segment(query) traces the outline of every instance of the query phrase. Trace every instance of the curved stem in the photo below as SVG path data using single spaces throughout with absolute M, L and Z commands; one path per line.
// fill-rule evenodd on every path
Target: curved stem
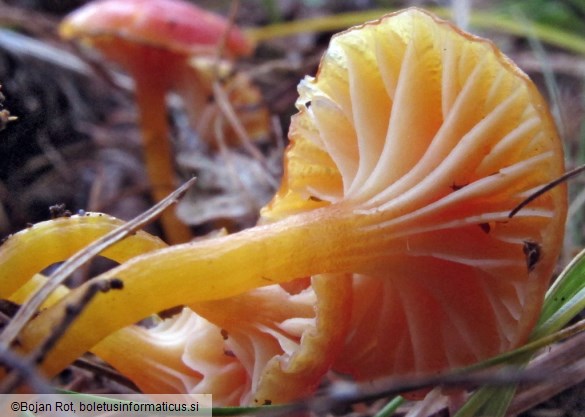
M 86 213 L 85 215 L 66 217 L 42 222 L 11 236 L 3 245 L 0 254 L 0 298 L 7 298 L 21 287 L 37 273 L 57 262 L 65 260 L 87 245 L 111 231 L 123 225 L 124 222 L 113 217 L 97 213 Z M 144 232 L 140 231 L 135 235 L 127 238 L 103 252 L 102 256 L 120 262 L 124 262 L 134 256 L 167 246 L 161 240 Z
M 86 286 L 95 281 L 116 277 L 123 281 L 124 289 L 98 294 L 47 357 L 43 369 L 49 375 L 53 375 L 108 335 L 153 313 L 182 304 L 227 298 L 257 287 L 280 283 L 300 277 L 321 273 L 345 271 L 356 265 L 356 260 L 368 257 L 355 249 L 356 236 L 351 236 L 354 229 L 344 216 L 332 216 L 325 210 L 318 210 L 308 214 L 291 217 L 277 223 L 251 229 L 232 235 L 205 241 L 179 245 L 137 257 L 81 286 L 53 308 L 44 311 L 27 326 L 19 339 L 24 349 L 30 350 L 49 335 L 53 324 L 60 322 L 68 306 L 76 301 L 84 292 Z
M 136 99 L 140 114 L 140 123 L 143 140 L 144 160 L 153 198 L 158 203 L 176 188 L 175 172 L 166 108 L 166 91 L 165 84 L 156 78 L 149 77 L 145 78 L 136 77 Z M 188 242 L 192 236 L 188 227 L 177 218 L 174 211 L 166 210 L 161 217 L 161 221 L 166 239 L 171 244 Z

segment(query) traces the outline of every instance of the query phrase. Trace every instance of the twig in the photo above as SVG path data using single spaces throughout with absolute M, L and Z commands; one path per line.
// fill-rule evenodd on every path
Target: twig
M 154 220 L 168 207 L 182 197 L 187 190 L 194 184 L 196 178 L 192 178 L 164 199 L 151 208 L 130 221 L 112 231 L 75 254 L 54 271 L 46 282 L 22 307 L 17 313 L 12 321 L 0 335 L 0 355 L 3 350 L 7 350 L 20 332 L 45 300 L 64 280 L 80 267 L 88 262 L 94 257 L 109 247 L 128 236 L 134 233 L 148 223 Z
M 123 386 L 137 393 L 141 392 L 139 388 L 130 380 L 126 377 L 114 369 L 110 367 L 82 357 L 78 359 L 73 362 L 73 366 L 82 369 L 89 371 L 96 375 L 102 376 Z
M 28 8 L 7 5 L 5 1 L 0 3 L 0 26 L 15 28 L 15 31 L 23 32 L 28 32 L 39 38 L 44 38 L 48 37 L 55 41 L 56 35 L 56 29 L 59 23 L 58 18 L 49 18 L 47 13 L 40 13 Z
M 278 189 L 278 184 L 272 176 L 265 157 L 252 143 L 247 132 L 239 120 L 232 106 L 226 93 L 222 87 L 220 82 L 219 71 L 219 65 L 224 54 L 227 40 L 230 32 L 234 25 L 235 20 L 239 7 L 239 0 L 233 0 L 231 4 L 228 20 L 228 26 L 219 42 L 213 68 L 214 75 L 212 85 L 212 90 L 214 98 L 221 112 L 240 140 L 246 151 L 260 163 L 263 171 L 265 172 L 265 179 L 274 189 Z
M 214 81 L 212 85 L 213 94 L 220 110 L 240 140 L 241 143 L 249 154 L 259 162 L 265 174 L 265 178 L 269 185 L 276 189 L 278 188 L 278 183 L 272 176 L 265 157 L 252 143 L 247 132 L 240 122 L 228 98 L 226 93 L 218 81 Z
M 232 154 L 229 150 L 225 140 L 224 133 L 222 128 L 223 122 L 220 118 L 215 118 L 214 131 L 220 153 L 224 160 L 225 160 L 230 179 L 231 179 L 234 185 L 239 187 L 241 191 L 240 196 L 241 194 L 246 201 L 247 205 L 255 211 L 259 209 L 251 194 L 237 172 L 233 159 Z
M 474 371 L 466 373 L 452 372 L 430 376 L 389 378 L 372 383 L 356 384 L 333 384 L 325 396 L 321 395 L 310 401 L 310 409 L 317 412 L 343 405 L 391 397 L 407 392 L 433 388 L 437 386 L 468 389 L 484 385 L 497 386 L 503 386 L 520 382 L 529 383 L 539 382 L 550 375 L 538 370 L 522 370 L 512 366 L 503 369 Z
M 515 350 L 503 353 L 495 357 L 488 359 L 477 364 L 471 365 L 465 368 L 466 371 L 471 371 L 483 369 L 493 366 L 504 364 L 509 361 L 521 358 L 525 355 L 530 355 L 547 346 L 567 340 L 580 334 L 585 332 L 585 320 L 581 320 L 567 327 L 556 332 L 539 338 L 523 345 Z
M 534 359 L 531 363 L 530 368 L 545 370 L 551 367 L 562 368 L 566 369 L 562 376 L 558 376 L 548 371 L 551 377 L 547 378 L 540 383 L 527 389 L 522 390 L 514 399 L 508 411 L 509 414 L 515 415 L 527 410 L 547 400 L 557 394 L 585 380 L 585 352 L 582 345 L 585 341 L 585 334 L 580 334 L 560 345 L 551 347 L 551 350 Z
M 20 307 L 20 305 L 9 300 L 4 299 L 0 299 L 0 317 L 2 321 L 0 325 L 0 328 L 2 328 L 4 323 L 8 323 L 11 319 L 17 312 Z
M 254 410 L 247 410 L 243 409 L 239 412 L 229 413 L 229 409 L 217 414 L 214 409 L 214 415 L 226 415 L 247 414 L 252 411 L 255 415 L 281 416 L 310 411 L 317 415 L 326 415 L 333 409 L 357 403 L 385 398 L 391 398 L 406 392 L 431 388 L 439 386 L 453 388 L 468 389 L 480 386 L 504 386 L 519 383 L 536 383 L 545 379 L 551 374 L 537 370 L 524 370 L 513 367 L 503 369 L 475 371 L 466 373 L 453 372 L 429 376 L 387 378 L 371 383 L 358 384 L 350 382 L 335 383 L 328 389 L 305 401 L 280 406 L 255 408 Z M 559 371 L 560 376 L 565 371 Z
M 523 208 L 531 202 L 543 194 L 574 176 L 575 176 L 585 171 L 585 165 L 583 165 L 578 167 L 567 172 L 561 176 L 545 185 L 536 191 L 524 200 L 509 213 L 507 217 L 512 218 L 516 214 Z
M 13 370 L 13 375 L 15 372 L 18 376 L 19 382 L 26 382 L 36 393 L 51 393 L 55 391 L 53 389 L 46 380 L 39 375 L 34 366 L 30 361 L 9 350 L 7 350 L 0 352 L 0 367 Z M 0 393 L 9 393 L 9 391 L 5 390 L 5 384 L 9 377 L 2 382 L 0 389 Z
M 55 170 L 64 182 L 70 182 L 70 179 L 75 177 L 73 169 L 70 166 L 62 153 L 51 141 L 48 134 L 44 132 L 38 134 L 36 143 L 40 148 L 43 154 L 50 164 Z
M 100 281 L 91 283 L 82 295 L 80 299 L 77 303 L 68 305 L 65 310 L 65 313 L 60 323 L 56 326 L 48 337 L 30 354 L 25 358 L 24 363 L 33 369 L 42 363 L 47 355 L 66 331 L 98 292 L 105 292 L 117 287 L 111 283 L 115 280 L 113 279 L 109 281 Z M 0 392 L 10 393 L 21 384 L 23 379 L 21 372 L 12 372 L 3 382 L 0 386 Z
M 279 415 L 300 411 L 311 411 L 319 415 L 325 414 L 327 410 L 360 402 L 392 397 L 405 392 L 431 388 L 438 386 L 456 388 L 468 389 L 480 386 L 502 386 L 521 383 L 541 383 L 548 380 L 552 374 L 559 379 L 575 379 L 574 373 L 571 368 L 575 355 L 585 356 L 579 343 L 571 343 L 570 347 L 547 359 L 536 360 L 528 369 L 513 366 L 494 368 L 501 365 L 505 366 L 505 361 L 511 360 L 519 355 L 530 353 L 552 343 L 567 339 L 574 336 L 585 329 L 585 319 L 567 328 L 508 353 L 487 361 L 458 370 L 441 374 L 410 377 L 396 377 L 381 379 L 377 381 L 361 384 L 350 382 L 344 382 L 333 384 L 330 388 L 311 399 L 306 401 L 275 408 L 269 413 Z
M 34 351 L 30 355 L 31 360 L 37 365 L 42 364 L 46 356 L 61 337 L 89 303 L 94 298 L 98 292 L 106 292 L 116 287 L 112 286 L 110 281 L 98 281 L 90 283 L 88 287 L 83 294 L 78 303 L 68 305 L 65 310 L 65 313 L 62 320 L 45 341 Z
M 214 69 L 215 75 L 214 79 L 218 78 L 217 74 L 218 74 L 219 63 L 224 55 L 227 42 L 230 33 L 235 23 L 235 19 L 238 12 L 239 6 L 239 0 L 233 0 L 231 3 L 229 14 L 227 19 L 228 23 L 227 27 L 218 43 L 216 52 Z

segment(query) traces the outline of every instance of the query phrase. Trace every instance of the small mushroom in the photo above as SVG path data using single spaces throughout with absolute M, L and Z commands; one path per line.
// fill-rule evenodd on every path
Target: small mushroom
M 60 34 L 66 39 L 79 40 L 101 51 L 106 57 L 122 66 L 134 78 L 136 99 L 139 108 L 144 150 L 144 157 L 153 197 L 157 202 L 175 189 L 176 185 L 166 107 L 166 95 L 171 89 L 184 94 L 191 100 L 185 105 L 203 109 L 209 97 L 210 86 L 206 86 L 190 65 L 189 60 L 196 55 L 215 57 L 220 44 L 225 35 L 225 54 L 230 57 L 251 53 L 252 46 L 238 29 L 231 27 L 222 17 L 203 10 L 189 3 L 178 0 L 103 0 L 89 3 L 66 17 L 60 28 Z M 172 243 L 187 242 L 191 236 L 189 228 L 179 221 L 172 212 L 163 213 L 162 220 L 166 238 Z
M 124 290 L 99 294 L 49 354 L 42 368 L 51 376 L 107 336 L 149 314 L 178 305 L 217 303 L 216 311 L 200 310 L 227 327 L 221 319 L 221 302 L 255 289 L 310 276 L 333 273 L 336 278 L 352 274 L 352 302 L 344 302 L 338 308 L 352 311 L 342 353 L 332 368 L 363 380 L 388 375 L 422 374 L 470 364 L 524 343 L 534 325 L 562 243 L 567 204 L 565 186 L 555 187 L 510 218 L 508 214 L 531 192 L 564 173 L 563 150 L 546 104 L 531 81 L 490 42 L 474 37 L 419 9 L 407 9 L 334 36 L 315 77 L 307 77 L 300 85 L 299 112 L 292 120 L 284 181 L 272 202 L 262 212 L 262 225 L 232 235 L 170 247 L 134 258 L 91 281 L 117 277 L 124 281 Z M 83 294 L 83 286 L 32 320 L 19 337 L 24 349 L 31 349 L 49 334 L 67 306 Z M 526 241 L 539 250 L 527 263 Z M 271 381 L 286 388 L 286 372 Z M 239 316 L 233 313 L 234 327 L 229 334 L 237 332 Z

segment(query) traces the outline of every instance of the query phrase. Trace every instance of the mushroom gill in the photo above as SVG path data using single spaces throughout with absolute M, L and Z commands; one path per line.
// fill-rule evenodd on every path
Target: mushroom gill
M 517 346 L 526 339 L 536 319 L 561 246 L 566 208 L 566 189 L 558 187 L 511 219 L 507 214 L 533 190 L 564 173 L 562 146 L 543 99 L 526 75 L 488 41 L 469 35 L 421 10 L 410 9 L 335 35 L 315 77 L 306 77 L 299 86 L 298 110 L 290 129 L 291 146 L 287 152 L 285 181 L 274 200 L 261 214 L 269 222 L 325 205 L 350 207 L 360 219 L 360 230 L 381 234 L 379 247 L 368 249 L 383 260 L 355 271 L 352 319 L 344 350 L 335 368 L 360 378 L 430 372 L 466 365 Z M 535 260 L 528 259 L 529 247 L 539 251 Z
M 136 383 L 146 393 L 213 393 L 215 405 L 262 405 L 288 402 L 309 396 L 313 392 L 340 352 L 349 322 L 348 300 L 351 287 L 350 276 L 323 276 L 312 277 L 312 286 L 296 294 L 290 294 L 278 285 L 263 287 L 228 299 L 195 304 L 183 309 L 181 313 L 148 330 L 134 326 L 125 328 L 106 338 L 91 350 Z

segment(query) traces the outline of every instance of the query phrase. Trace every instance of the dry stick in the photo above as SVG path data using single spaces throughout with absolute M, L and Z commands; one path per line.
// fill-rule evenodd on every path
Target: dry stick
M 521 391 L 515 397 L 508 411 L 509 414 L 515 415 L 530 409 L 563 391 L 585 380 L 585 353 L 583 346 L 585 339 L 585 334 L 580 334 L 557 346 L 553 346 L 551 350 L 535 358 L 531 363 L 529 368 L 536 368 L 541 369 L 549 366 L 553 366 L 560 369 L 564 366 L 566 370 L 562 378 L 550 372 L 550 376 L 537 385 Z
M 496 386 L 503 386 L 518 383 L 533 383 L 541 381 L 550 375 L 539 370 L 519 370 L 515 367 L 503 368 L 504 369 L 474 371 L 467 373 L 454 372 L 429 376 L 413 377 L 402 377 L 385 379 L 380 382 L 359 384 L 346 383 L 334 384 L 326 394 L 309 401 L 309 408 L 315 412 L 324 411 L 333 407 L 392 397 L 407 392 L 433 388 L 439 386 L 443 387 L 467 389 L 485 385 Z
M 558 178 L 550 182 L 535 192 L 524 200 L 516 207 L 509 213 L 508 217 L 511 218 L 516 214 L 523 208 L 531 202 L 543 194 L 572 177 L 577 175 L 584 171 L 585 171 L 585 165 L 583 165 L 578 167 L 567 172 Z
M 578 362 L 571 364 L 562 374 L 550 376 L 541 383 L 521 392 L 515 396 L 508 410 L 508 416 L 515 416 L 519 414 L 532 409 L 568 389 L 584 382 L 585 380 L 585 360 L 583 359 Z M 533 415 L 536 415 L 536 409 Z
M 226 93 L 218 81 L 214 81 L 212 85 L 213 94 L 220 110 L 230 125 L 234 130 L 247 152 L 259 162 L 265 174 L 266 180 L 274 189 L 278 189 L 278 184 L 272 176 L 265 157 L 252 143 L 245 129 L 238 119 L 238 117 L 230 103 Z
M 26 359 L 9 350 L 7 350 L 0 353 L 0 368 L 2 367 L 12 371 L 17 374 L 19 378 L 19 382 L 26 382 L 36 393 L 52 393 L 55 391 L 46 380 L 39 375 L 33 363 Z M 0 393 L 10 393 L 7 389 L 6 382 L 9 378 L 4 380 L 0 386 Z
M 247 205 L 257 211 L 259 208 L 254 200 L 251 196 L 248 189 L 241 179 L 237 172 L 232 156 L 228 149 L 222 129 L 223 122 L 217 117 L 214 124 L 214 129 L 220 152 L 220 154 L 226 162 L 226 164 L 230 178 L 233 182 L 233 184 L 239 186 L 241 193 L 246 201 Z
M 239 7 L 239 0 L 233 0 L 231 3 L 230 9 L 227 21 L 228 23 L 227 27 L 219 41 L 217 47 L 217 53 L 216 51 L 214 70 L 216 75 L 215 75 L 214 79 L 217 79 L 217 71 L 220 61 L 224 54 L 229 34 L 233 27 L 235 22 L 235 18 L 237 14 Z
M 362 384 L 350 382 L 335 383 L 329 389 L 312 399 L 303 402 L 291 404 L 274 410 L 276 414 L 287 414 L 292 411 L 312 411 L 319 414 L 336 407 L 367 401 L 395 396 L 405 392 L 430 388 L 438 386 L 469 389 L 484 385 L 493 386 L 499 386 L 522 383 L 540 383 L 549 379 L 551 374 L 561 379 L 574 377 L 571 367 L 572 360 L 567 360 L 567 354 L 571 352 L 585 359 L 585 353 L 580 345 L 574 346 L 564 352 L 563 360 L 549 361 L 544 361 L 527 369 L 520 369 L 515 366 L 505 368 L 491 369 L 487 368 L 501 365 L 520 354 L 533 352 L 553 343 L 565 340 L 585 331 L 585 319 L 553 334 L 541 338 L 513 351 L 500 355 L 493 359 L 458 370 L 436 375 L 427 375 L 411 377 L 392 377 Z
M 391 378 L 372 383 L 362 384 L 345 383 L 334 384 L 327 394 L 309 401 L 306 407 L 310 410 L 319 413 L 337 406 L 395 396 L 405 392 L 439 386 L 467 389 L 480 386 L 502 386 L 521 383 L 537 383 L 548 382 L 551 375 L 555 375 L 556 382 L 568 379 L 575 381 L 575 372 L 573 368 L 573 361 L 576 355 L 580 356 L 581 372 L 580 377 L 585 379 L 585 354 L 580 343 L 572 343 L 569 348 L 555 354 L 552 361 L 543 360 L 527 369 L 519 369 L 515 367 L 503 368 L 496 370 L 467 368 L 471 371 L 456 371 L 440 375 L 430 376 Z M 577 327 L 573 326 L 568 332 L 558 332 L 556 337 L 566 338 L 584 329 L 581 321 Z
M 95 296 L 99 292 L 106 292 L 115 287 L 111 285 L 111 281 L 99 281 L 89 285 L 87 289 L 83 294 L 78 303 L 68 305 L 61 321 L 53 330 L 51 334 L 29 355 L 25 359 L 24 364 L 33 369 L 37 366 L 41 364 L 46 356 L 69 327 L 81 313 L 85 307 Z M 21 372 L 15 370 L 5 378 L 0 388 L 0 392 L 9 393 L 18 387 L 23 382 L 23 376 Z
M 43 155 L 61 178 L 64 181 L 69 182 L 69 179 L 76 177 L 73 170 L 69 165 L 62 152 L 52 143 L 48 133 L 42 133 L 38 135 L 36 142 L 41 150 Z
M 226 93 L 218 81 L 219 78 L 218 73 L 219 64 L 224 53 L 227 40 L 230 31 L 234 25 L 235 20 L 239 7 L 239 0 L 232 1 L 228 19 L 228 26 L 219 42 L 213 68 L 214 74 L 212 88 L 214 98 L 221 112 L 237 135 L 241 143 L 250 155 L 260 162 L 262 168 L 265 173 L 266 181 L 276 190 L 279 184 L 272 176 L 265 157 L 252 143 L 246 131 L 240 122 L 228 98 Z
M 33 316 L 45 299 L 71 274 L 80 267 L 88 262 L 94 257 L 109 247 L 140 229 L 148 223 L 154 220 L 168 207 L 182 197 L 187 190 L 193 185 L 196 179 L 192 178 L 164 199 L 151 208 L 130 221 L 112 231 L 85 248 L 75 254 L 54 271 L 46 282 L 21 308 L 10 323 L 0 335 L 0 354 L 8 349 L 19 333 Z
M 585 332 L 585 319 L 577 322 L 554 333 L 542 337 L 527 343 L 516 349 L 501 354 L 497 356 L 466 367 L 461 371 L 468 371 L 479 370 L 506 363 L 506 361 L 512 360 L 520 357 L 525 354 L 533 354 L 539 350 L 553 344 L 567 340 L 581 333 Z
M 94 375 L 100 376 L 107 379 L 107 380 L 115 382 L 125 387 L 134 392 L 139 393 L 142 391 L 129 379 L 114 369 L 107 365 L 103 365 L 85 357 L 81 357 L 73 362 L 73 366 L 89 371 Z
M 4 327 L 14 316 L 17 312 L 20 307 L 20 305 L 16 303 L 6 299 L 0 299 L 0 329 Z
M 63 319 L 56 327 L 46 340 L 39 345 L 29 356 L 31 360 L 37 365 L 42 364 L 47 354 L 55 345 L 59 339 L 73 322 L 81 313 L 85 307 L 95 296 L 99 292 L 106 292 L 116 287 L 111 284 L 113 280 L 108 281 L 99 281 L 91 283 L 80 299 L 79 303 L 67 305 Z
M 521 370 L 514 367 L 492 371 L 486 370 L 474 371 L 467 373 L 454 372 L 429 376 L 403 377 L 385 379 L 374 383 L 368 383 L 358 384 L 350 382 L 342 382 L 333 384 L 330 388 L 305 401 L 279 406 L 267 407 L 260 410 L 254 410 L 255 415 L 271 417 L 289 415 L 299 412 L 309 411 L 317 415 L 325 415 L 333 409 L 357 403 L 385 398 L 393 397 L 405 392 L 431 388 L 438 386 L 465 389 L 486 385 L 491 386 L 503 386 L 520 383 L 536 383 L 545 379 L 551 374 L 537 370 Z

